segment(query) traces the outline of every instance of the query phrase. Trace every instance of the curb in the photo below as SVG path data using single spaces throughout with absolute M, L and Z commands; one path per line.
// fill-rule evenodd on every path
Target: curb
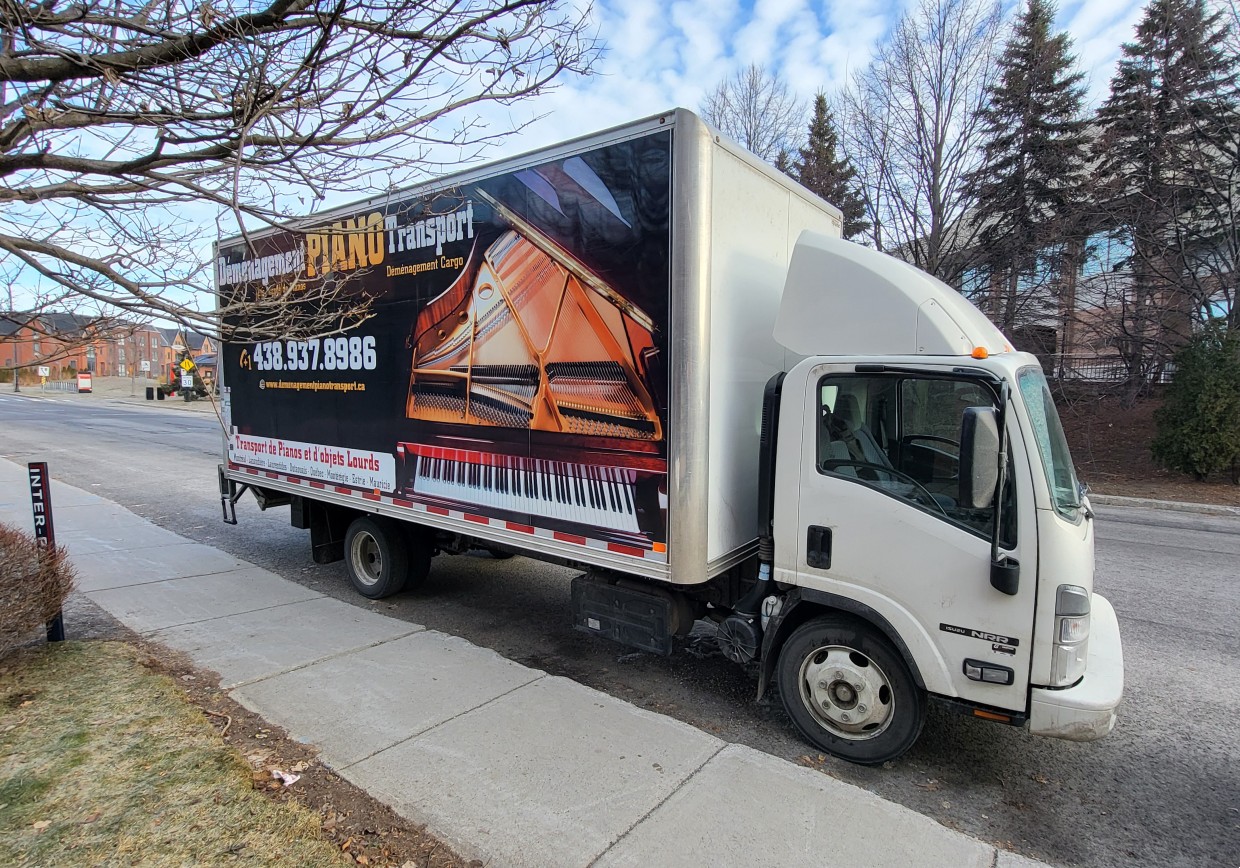
M 1213 515 L 1240 517 L 1240 507 L 1212 504 L 1157 500 L 1148 498 L 1118 496 L 1089 493 L 1088 498 L 1091 504 L 1116 507 L 1157 509 Z
M 135 397 L 122 397 L 118 398 L 104 398 L 113 402 L 133 406 L 143 406 L 180 412 L 186 412 L 208 414 L 214 417 L 215 413 L 211 402 L 204 399 L 188 404 L 179 399 L 167 399 L 162 406 L 158 403 Z M 170 400 L 174 406 L 168 406 Z

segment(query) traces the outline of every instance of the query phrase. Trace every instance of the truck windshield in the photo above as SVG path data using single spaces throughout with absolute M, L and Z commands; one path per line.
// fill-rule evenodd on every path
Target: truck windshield
M 1056 511 L 1070 520 L 1076 520 L 1080 509 L 1079 488 L 1069 450 L 1060 420 L 1042 370 L 1036 367 L 1027 367 L 1018 372 L 1019 388 L 1028 412 L 1038 451 Z

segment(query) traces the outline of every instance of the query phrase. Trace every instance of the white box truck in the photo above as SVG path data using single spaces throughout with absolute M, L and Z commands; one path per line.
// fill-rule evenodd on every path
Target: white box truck
M 920 732 L 929 698 L 1046 736 L 1088 741 L 1111 731 L 1123 684 L 1120 634 L 1112 606 L 1093 592 L 1093 524 L 1041 369 L 950 287 L 893 258 L 841 240 L 839 212 L 710 129 L 690 112 L 677 110 L 312 218 L 300 227 L 219 242 L 215 265 L 221 301 L 230 303 L 330 280 L 369 297 L 373 317 L 342 334 L 227 344 L 221 353 L 228 442 L 219 478 L 226 522 L 247 489 L 263 508 L 289 505 L 293 526 L 309 530 L 314 561 L 343 560 L 356 590 L 375 599 L 415 587 L 426 578 L 434 557 L 482 548 L 581 567 L 570 589 L 577 628 L 664 654 L 699 618 L 713 621 L 728 658 L 757 665 L 759 696 L 776 683 L 787 712 L 809 743 L 859 763 L 880 763 L 906 752 Z

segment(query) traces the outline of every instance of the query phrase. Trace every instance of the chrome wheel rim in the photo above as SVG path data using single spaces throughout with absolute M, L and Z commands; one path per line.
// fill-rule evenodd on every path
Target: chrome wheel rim
M 834 735 L 844 739 L 859 741 L 875 738 L 887 729 L 894 717 L 895 705 L 891 683 L 883 671 L 871 658 L 852 648 L 827 644 L 806 655 L 801 665 L 798 680 L 802 702 L 818 723 Z
M 377 541 L 373 535 L 365 532 L 359 532 L 354 537 L 351 544 L 350 555 L 351 562 L 354 567 L 354 573 L 360 582 L 368 587 L 376 584 L 382 575 L 383 567 L 383 556 Z

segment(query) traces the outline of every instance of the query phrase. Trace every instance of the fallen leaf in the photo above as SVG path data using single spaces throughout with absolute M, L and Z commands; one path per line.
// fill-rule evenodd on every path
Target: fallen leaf
M 936 779 L 928 779 L 924 784 L 920 783 L 914 784 L 918 787 L 930 791 L 937 791 L 941 789 L 941 785 Z
M 96 822 L 101 816 L 103 812 L 96 810 L 87 815 L 81 822 L 83 824 L 88 824 Z
M 27 707 L 33 704 L 33 700 L 26 700 L 21 702 L 19 706 L 21 708 Z
M 357 863 L 363 865 L 369 865 L 370 861 L 368 857 L 364 855 L 360 855 L 356 857 Z
M 1038 773 L 1031 774 L 1031 779 L 1041 784 L 1049 784 L 1050 782 L 1048 778 L 1044 774 Z
M 37 832 L 42 832 L 51 826 L 53 822 L 44 820 L 42 821 L 37 821 L 32 824 L 32 829 Z

